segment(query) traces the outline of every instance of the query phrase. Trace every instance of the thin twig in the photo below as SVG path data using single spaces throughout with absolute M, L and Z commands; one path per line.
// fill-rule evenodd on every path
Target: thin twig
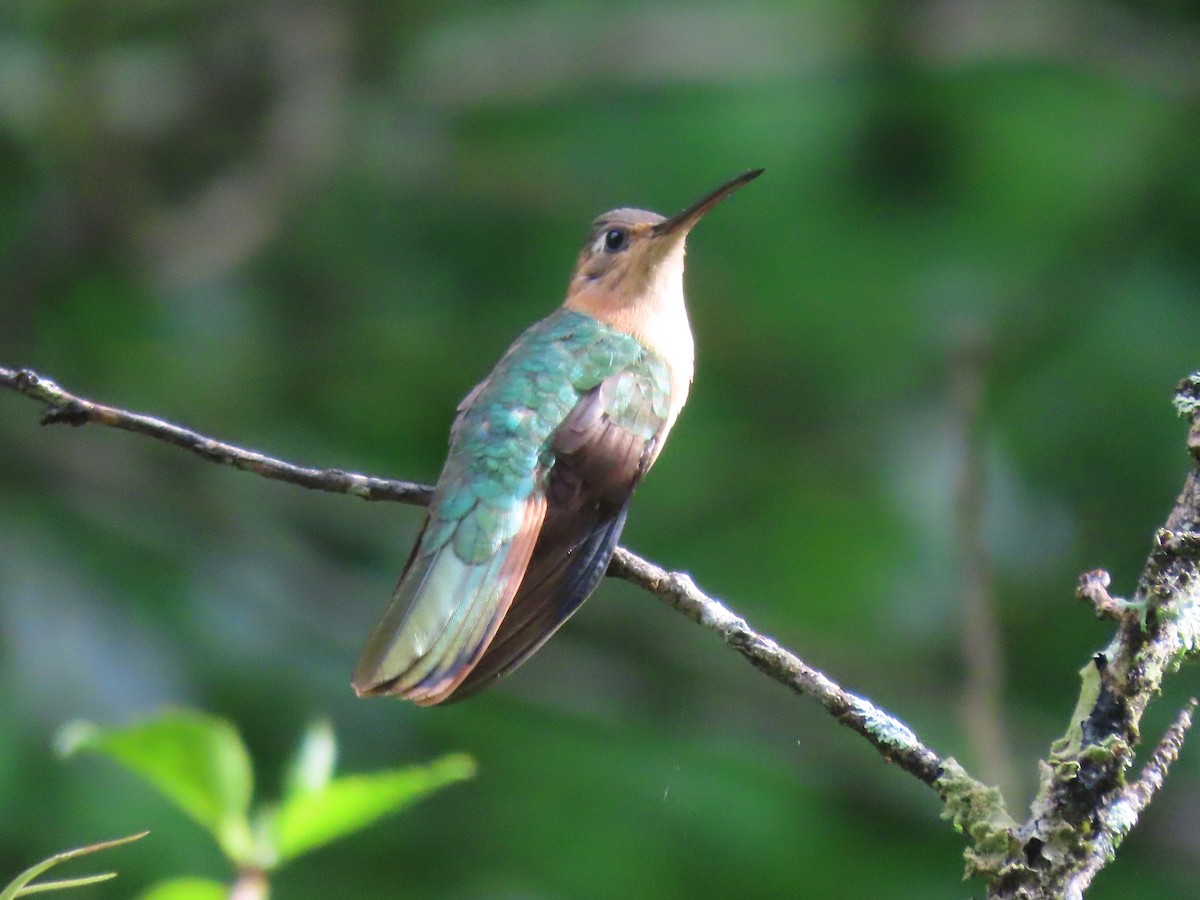
M 624 579 L 650 592 L 693 621 L 716 632 L 726 644 L 740 653 L 755 667 L 799 693 L 813 697 L 838 721 L 860 734 L 885 757 L 932 787 L 942 774 L 943 760 L 921 743 L 908 727 L 867 700 L 851 693 L 771 639 L 757 632 L 742 618 L 718 601 L 699 590 L 686 573 L 668 571 L 619 547 L 606 574 Z
M 987 505 L 985 421 L 983 411 L 987 348 L 983 334 L 966 336 L 950 359 L 948 376 L 956 427 L 963 457 L 955 489 L 955 511 L 960 592 L 963 614 L 962 656 L 965 673 L 960 709 L 965 730 L 981 767 L 983 780 L 1008 793 L 1014 784 L 1013 767 L 1008 750 L 1002 703 L 1004 668 L 1001 638 L 994 607 L 992 568 L 984 534 L 984 519 Z
M 1101 845 L 1067 881 L 1063 892 L 1066 900 L 1081 900 L 1097 874 L 1112 859 L 1123 840 L 1136 824 L 1141 814 L 1162 786 L 1170 768 L 1178 758 L 1197 705 L 1197 699 L 1191 698 L 1165 733 L 1146 763 L 1139 778 L 1125 787 L 1099 814 Z
M 697 588 L 688 574 L 668 571 L 624 548 L 618 548 L 608 572 L 653 594 L 695 622 L 715 632 L 759 670 L 797 692 L 813 697 L 838 721 L 864 737 L 885 758 L 937 790 L 945 761 L 922 743 L 905 724 L 868 701 L 853 694 L 769 638 L 753 630 L 745 620 Z M 159 419 L 108 406 L 75 395 L 31 371 L 0 368 L 0 385 L 48 405 L 43 424 L 66 422 L 75 425 L 93 423 L 126 430 L 189 450 L 205 459 L 311 489 L 426 506 L 433 491 L 428 486 L 330 469 L 303 468 L 217 440 Z
M 330 468 L 324 469 L 302 467 L 208 437 L 199 433 L 153 417 L 98 403 L 67 392 L 54 382 L 27 369 L 15 370 L 0 367 L 0 384 L 50 407 L 41 419 L 42 424 L 69 424 L 75 426 L 94 423 L 143 435 L 190 451 L 209 461 L 252 472 L 266 478 L 295 484 L 306 488 L 350 495 L 373 501 L 386 500 L 427 506 L 432 494 L 432 487 L 409 482 L 361 475 Z

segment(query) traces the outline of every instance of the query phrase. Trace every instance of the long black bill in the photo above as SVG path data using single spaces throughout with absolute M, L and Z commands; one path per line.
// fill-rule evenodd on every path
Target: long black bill
M 654 226 L 651 231 L 656 237 L 676 233 L 686 233 L 706 213 L 714 206 L 744 185 L 755 179 L 763 173 L 764 169 L 758 168 L 746 172 L 732 179 L 684 210 Z

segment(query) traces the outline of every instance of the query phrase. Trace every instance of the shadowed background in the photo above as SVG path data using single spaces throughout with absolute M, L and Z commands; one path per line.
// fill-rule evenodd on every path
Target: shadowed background
M 1071 597 L 1079 572 L 1103 565 L 1126 595 L 1188 465 L 1169 391 L 1200 363 L 1200 17 L 1185 4 L 1050 2 L 460 3 L 10 1 L 0 11 L 0 365 L 32 367 L 87 397 L 161 416 L 298 463 L 433 481 L 455 405 L 524 327 L 559 304 L 585 226 L 602 210 L 627 204 L 672 213 L 741 169 L 765 165 L 766 175 L 709 216 L 689 240 L 688 292 L 698 348 L 697 383 L 669 447 L 635 500 L 623 543 L 696 581 L 802 656 L 908 721 L 929 745 L 1012 789 L 1020 818 L 1047 743 L 1066 728 L 1082 665 L 1111 631 Z M 0 879 L 61 848 L 150 827 L 152 837 L 103 861 L 123 874 L 91 895 L 122 898 L 162 876 L 225 873 L 203 834 L 140 784 L 100 759 L 54 760 L 50 738 L 71 717 L 119 724 L 168 704 L 192 705 L 236 720 L 263 768 L 262 797 L 308 719 L 328 714 L 340 736 L 342 771 L 378 769 L 463 750 L 479 761 L 479 777 L 281 873 L 276 896 L 567 897 L 769 896 L 962 897 L 960 846 L 930 793 L 808 703 L 760 676 L 709 634 L 624 583 L 611 582 L 518 674 L 468 704 L 433 710 L 352 697 L 348 672 L 407 555 L 421 511 L 305 491 L 202 463 L 166 446 L 96 427 L 39 429 L 35 405 L 6 392 L 0 411 Z M 1200 862 L 1200 756 L 1191 745 L 1094 897 L 1185 896 Z M 963 704 L 969 659 L 987 659 L 988 618 L 997 623 L 1001 686 Z M 1146 721 L 1152 741 L 1196 682 L 1187 669 Z M 971 527 L 980 516 L 986 560 L 963 568 Z M 964 707 L 1000 706 L 1003 728 Z M 963 595 L 985 600 L 970 628 Z

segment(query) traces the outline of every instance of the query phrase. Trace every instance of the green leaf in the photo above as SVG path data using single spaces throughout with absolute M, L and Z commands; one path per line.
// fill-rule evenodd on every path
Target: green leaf
M 75 878 L 44 882 L 33 884 L 34 879 L 59 863 L 138 840 L 146 836 L 150 832 L 142 832 L 121 838 L 93 844 L 59 853 L 27 869 L 18 876 L 0 892 L 0 900 L 10 900 L 31 894 L 94 884 L 116 877 L 116 873 L 112 872 Z
M 70 723 L 61 730 L 57 743 L 64 756 L 88 749 L 108 756 L 150 782 L 161 793 L 213 834 L 224 853 L 237 865 L 253 862 L 253 847 L 248 819 L 252 788 L 252 772 L 248 752 L 234 726 L 225 720 L 193 711 L 175 710 L 125 728 L 102 729 L 85 722 Z
M 286 775 L 284 788 L 285 798 L 301 793 L 322 789 L 327 785 L 332 776 L 336 759 L 336 743 L 332 727 L 327 719 L 320 719 L 310 724 L 303 737 Z
M 456 754 L 441 758 L 428 765 L 369 774 L 343 776 L 332 780 L 320 789 L 293 793 L 275 810 L 268 823 L 279 863 L 363 829 L 382 817 L 400 810 L 441 787 L 472 777 L 476 771 L 474 761 L 465 755 Z
M 195 878 L 178 878 L 157 883 L 138 896 L 137 900 L 226 900 L 230 889 L 221 883 L 207 879 Z

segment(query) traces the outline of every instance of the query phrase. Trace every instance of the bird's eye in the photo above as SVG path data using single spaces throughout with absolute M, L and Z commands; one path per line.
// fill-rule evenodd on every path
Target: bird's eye
M 626 248 L 628 237 L 628 233 L 622 229 L 615 228 L 610 230 L 605 234 L 604 241 L 605 249 L 609 252 L 617 252 Z

